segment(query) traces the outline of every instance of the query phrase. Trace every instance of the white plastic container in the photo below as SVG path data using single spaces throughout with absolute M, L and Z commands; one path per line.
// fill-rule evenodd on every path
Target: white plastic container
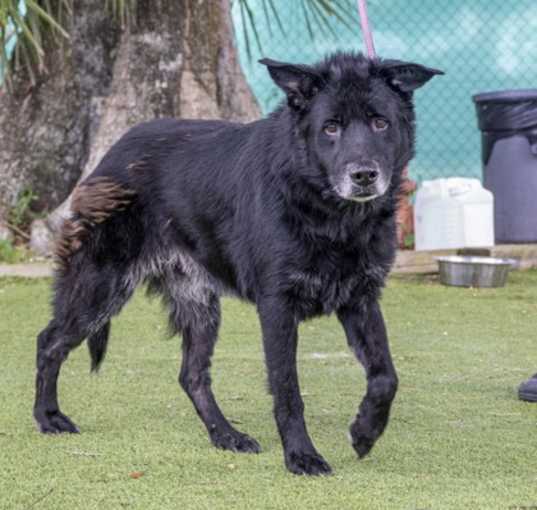
M 415 232 L 415 242 L 416 250 L 431 250 L 488 247 L 494 246 L 493 197 L 491 192 L 483 188 L 478 179 L 462 178 L 449 178 L 424 181 L 417 192 L 414 210 Z

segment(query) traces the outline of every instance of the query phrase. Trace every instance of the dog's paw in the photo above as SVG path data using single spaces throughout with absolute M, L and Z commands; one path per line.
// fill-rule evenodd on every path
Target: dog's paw
M 221 449 L 244 453 L 261 453 L 261 447 L 257 441 L 246 434 L 234 430 L 222 432 L 214 431 L 211 435 L 211 440 L 214 446 Z
M 376 438 L 374 438 L 372 434 L 367 432 L 364 427 L 359 424 L 358 420 L 351 425 L 349 437 L 352 445 L 357 454 L 360 459 L 366 456 L 374 446 Z
M 70 418 L 58 411 L 36 411 L 34 414 L 38 429 L 42 433 L 50 434 L 69 433 L 78 433 L 80 432 L 78 428 L 70 419 Z
M 315 452 L 311 453 L 303 452 L 292 452 L 286 454 L 285 461 L 288 470 L 295 474 L 302 475 L 328 475 L 332 472 L 331 468 L 321 455 Z

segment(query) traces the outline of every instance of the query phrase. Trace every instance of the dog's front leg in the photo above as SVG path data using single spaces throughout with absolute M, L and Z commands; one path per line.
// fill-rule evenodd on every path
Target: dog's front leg
M 327 474 L 331 473 L 331 468 L 316 450 L 308 434 L 304 418 L 304 406 L 299 389 L 296 360 L 297 346 L 297 322 L 293 314 L 282 300 L 272 299 L 263 301 L 258 307 L 263 335 L 263 342 L 268 373 L 269 388 L 274 400 L 274 415 L 283 446 L 286 466 L 292 473 L 314 475 Z
M 358 414 L 350 429 L 350 434 L 353 446 L 360 458 L 366 455 L 384 430 L 388 421 L 391 405 L 397 390 L 398 380 L 391 358 L 384 320 L 377 300 L 356 308 L 346 308 L 338 311 L 338 316 L 345 330 L 349 345 L 364 366 L 367 378 L 367 389 L 366 394 L 360 405 Z

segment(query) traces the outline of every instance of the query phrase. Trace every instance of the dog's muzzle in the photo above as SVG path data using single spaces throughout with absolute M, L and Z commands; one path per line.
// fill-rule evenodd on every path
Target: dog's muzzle
M 388 186 L 377 161 L 373 160 L 362 163 L 351 163 L 346 165 L 346 171 L 344 176 L 340 194 L 346 199 L 361 202 L 368 202 L 384 194 Z

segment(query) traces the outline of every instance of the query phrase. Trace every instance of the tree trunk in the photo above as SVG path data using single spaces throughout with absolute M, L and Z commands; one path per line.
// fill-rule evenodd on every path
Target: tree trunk
M 221 118 L 247 121 L 258 117 L 259 109 L 240 68 L 235 48 L 229 0 L 138 0 L 132 22 L 123 32 L 95 0 L 77 0 L 71 25 L 71 42 L 69 51 L 62 55 L 58 49 L 51 49 L 47 56 L 49 72 L 32 91 L 24 95 L 25 80 L 17 77 L 17 95 L 0 97 L 0 165 L 0 178 L 4 184 L 0 189 L 0 204 L 4 203 L 4 212 L 24 187 L 30 187 L 39 194 L 38 207 L 51 209 L 64 201 L 49 217 L 48 226 L 54 232 L 69 210 L 69 200 L 65 200 L 77 180 L 88 175 L 113 143 L 134 124 L 156 117 L 169 116 L 192 118 Z
M 105 94 L 111 82 L 111 68 L 114 57 L 114 50 L 119 39 L 119 32 L 100 8 L 96 7 L 99 3 L 88 0 L 77 6 L 76 15 L 70 22 L 71 41 L 60 48 L 49 35 L 44 41 L 46 73 L 42 73 L 34 87 L 24 69 L 17 70 L 13 75 L 14 85 L 14 95 L 3 92 L 0 98 L 0 215 L 14 205 L 20 192 L 26 188 L 30 188 L 39 195 L 37 206 L 40 210 L 57 204 L 64 198 L 76 181 L 88 157 L 90 126 L 94 117 L 92 110 L 93 98 Z

